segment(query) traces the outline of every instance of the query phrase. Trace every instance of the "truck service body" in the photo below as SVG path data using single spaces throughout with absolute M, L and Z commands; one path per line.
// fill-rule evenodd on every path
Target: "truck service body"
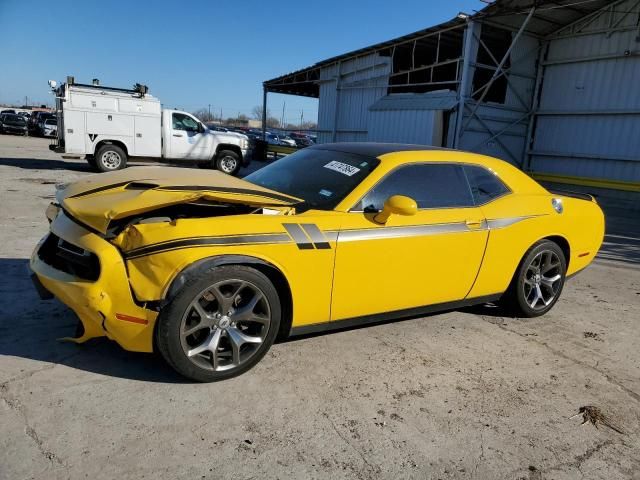
M 218 132 L 210 130 L 199 120 L 189 113 L 176 110 L 163 109 L 158 99 L 148 94 L 146 86 L 136 84 L 132 90 L 94 85 L 75 84 L 71 77 L 67 82 L 56 88 L 52 84 L 56 97 L 58 132 L 56 142 L 50 146 L 51 150 L 67 156 L 84 156 L 92 166 L 101 171 L 109 171 L 124 168 L 128 158 L 195 162 L 217 168 L 229 174 L 236 174 L 242 165 L 248 165 L 248 137 L 234 132 Z

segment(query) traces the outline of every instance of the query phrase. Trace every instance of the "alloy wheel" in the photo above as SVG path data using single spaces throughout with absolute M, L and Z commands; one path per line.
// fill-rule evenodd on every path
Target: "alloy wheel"
M 198 367 L 214 371 L 224 371 L 239 367 L 255 355 L 265 340 L 271 323 L 271 314 L 269 304 L 265 295 L 256 285 L 244 280 L 224 280 L 213 285 L 200 292 L 190 304 L 182 319 L 180 329 L 180 339 L 183 350 L 188 359 Z
M 555 252 L 548 250 L 543 250 L 536 255 L 529 264 L 526 270 L 523 285 L 525 299 L 530 308 L 534 310 L 542 310 L 549 306 L 556 298 L 562 285 L 562 281 L 563 273 L 561 260 Z

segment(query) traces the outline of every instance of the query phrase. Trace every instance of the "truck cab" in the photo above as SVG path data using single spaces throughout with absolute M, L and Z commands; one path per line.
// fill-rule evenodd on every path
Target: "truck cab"
M 205 164 L 210 162 L 216 168 L 227 173 L 234 173 L 242 165 L 246 165 L 243 161 L 247 156 L 249 141 L 248 137 L 234 132 L 223 132 L 211 130 L 193 115 L 183 111 L 164 109 L 162 113 L 162 157 L 173 160 L 191 159 Z
M 92 167 L 102 172 L 125 168 L 129 160 L 164 160 L 174 163 L 186 162 L 217 169 L 236 176 L 242 166 L 247 166 L 249 161 L 248 151 L 249 137 L 232 132 L 219 132 L 210 130 L 196 117 L 186 112 L 161 108 L 160 100 L 148 94 L 147 86 L 137 84 L 131 89 L 100 86 L 96 81 L 91 85 L 75 83 L 73 77 L 68 77 L 67 82 L 58 87 L 56 82 L 50 81 L 50 85 L 56 96 L 57 118 L 58 128 L 55 142 L 49 148 L 65 156 L 84 157 Z

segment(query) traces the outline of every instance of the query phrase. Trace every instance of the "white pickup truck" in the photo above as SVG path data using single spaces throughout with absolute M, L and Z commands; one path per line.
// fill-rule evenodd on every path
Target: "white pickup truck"
M 186 161 L 217 169 L 229 174 L 236 175 L 242 166 L 248 166 L 248 136 L 232 132 L 219 132 L 210 130 L 198 119 L 189 113 L 175 110 L 162 109 L 158 99 L 148 94 L 146 86 L 137 84 L 131 89 L 114 88 L 97 85 L 75 84 L 73 77 L 67 77 L 67 82 L 59 86 L 54 80 L 48 83 L 56 95 L 57 117 L 57 137 L 50 149 L 65 156 L 80 157 L 84 156 L 93 167 L 102 172 L 116 170 L 126 167 L 128 160 L 162 159 L 175 163 Z

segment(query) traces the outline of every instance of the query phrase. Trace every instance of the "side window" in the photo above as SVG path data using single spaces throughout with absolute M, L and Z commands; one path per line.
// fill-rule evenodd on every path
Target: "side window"
M 381 210 L 385 201 L 392 195 L 404 195 L 416 200 L 418 207 L 423 209 L 430 208 L 468 207 L 474 205 L 473 199 L 468 184 L 461 166 L 448 164 L 420 164 L 401 167 L 390 174 L 364 196 L 360 203 L 353 210 L 376 211 Z
M 499 178 L 492 172 L 482 167 L 465 165 L 464 169 L 468 179 L 476 205 L 482 205 L 509 192 L 509 190 Z
M 190 117 L 184 114 L 176 113 L 172 113 L 172 127 L 174 130 L 197 131 L 198 127 L 197 123 Z

